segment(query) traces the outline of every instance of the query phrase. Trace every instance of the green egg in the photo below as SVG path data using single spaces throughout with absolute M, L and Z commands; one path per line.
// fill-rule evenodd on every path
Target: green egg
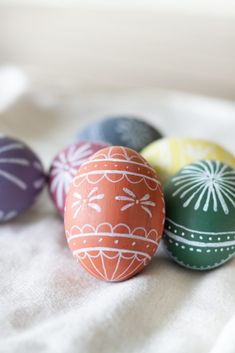
M 166 220 L 164 234 L 164 242 L 169 253 L 176 262 L 185 267 L 198 270 L 208 270 L 219 266 L 227 262 L 235 253 L 235 169 L 219 161 L 206 160 L 190 164 L 184 167 L 173 177 L 169 181 L 165 188 L 166 210 Z

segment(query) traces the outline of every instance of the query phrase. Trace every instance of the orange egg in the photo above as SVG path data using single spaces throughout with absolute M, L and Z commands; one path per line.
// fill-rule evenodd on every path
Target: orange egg
M 86 162 L 80 168 L 72 183 L 66 200 L 65 215 L 65 228 L 68 244 L 74 256 L 88 272 L 100 279 L 111 281 L 121 281 L 129 278 L 142 270 L 149 262 L 156 252 L 162 236 L 165 217 L 165 204 L 161 185 L 154 171 L 144 159 L 138 153 L 131 149 L 123 147 L 107 147 L 97 152 Z

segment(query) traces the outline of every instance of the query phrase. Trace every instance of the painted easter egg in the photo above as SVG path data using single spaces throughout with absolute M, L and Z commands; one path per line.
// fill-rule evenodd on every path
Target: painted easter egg
M 164 234 L 164 241 L 169 252 L 175 261 L 182 265 L 192 269 L 205 270 L 211 269 L 221 265 L 229 260 L 235 253 L 235 170 L 228 165 L 218 161 L 213 161 L 207 160 L 197 162 L 184 167 L 170 180 L 165 189 L 166 205 L 166 220 Z
M 116 145 L 125 146 L 133 149 L 139 151 L 152 142 L 162 137 L 161 133 L 155 128 L 145 121 L 138 118 L 125 116 L 115 116 L 113 117 L 105 118 L 91 123 L 87 126 L 82 131 L 78 133 L 76 138 L 78 142 L 80 140 L 101 141 L 106 142 L 112 145 Z
M 172 176 L 180 170 L 183 166 L 200 160 L 204 160 L 208 159 L 221 161 L 235 167 L 235 157 L 218 144 L 209 141 L 189 138 L 163 138 L 147 146 L 141 153 L 142 155 L 156 171 L 162 183 L 166 182 L 168 178 Z
M 52 201 L 62 217 L 63 217 L 64 213 L 64 209 L 66 196 L 71 182 L 78 170 L 82 163 L 90 157 L 96 152 L 101 149 L 108 146 L 108 145 L 104 143 L 100 143 L 86 142 L 83 141 L 78 143 L 73 144 L 61 150 L 54 158 L 50 167 L 49 174 L 49 183 L 48 181 L 49 190 Z
M 12 219 L 30 207 L 42 189 L 45 183 L 45 176 L 41 162 L 35 153 L 26 145 L 20 141 L 9 137 L 1 136 L 0 139 L 0 223 L 8 221 Z
M 143 269 L 155 254 L 162 236 L 165 217 L 165 207 L 162 189 L 154 171 L 138 153 L 128 148 L 120 147 L 109 147 L 99 151 L 80 167 L 79 172 L 73 180 L 66 200 L 65 215 L 65 228 L 68 244 L 74 256 L 88 272 L 100 279 L 111 281 L 121 281 L 131 277 Z

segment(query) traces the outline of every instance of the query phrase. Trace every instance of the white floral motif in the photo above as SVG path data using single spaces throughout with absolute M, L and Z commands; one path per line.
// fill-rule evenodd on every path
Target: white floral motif
M 51 175 L 53 176 L 53 180 L 50 187 L 51 192 L 56 192 L 56 197 L 59 208 L 63 209 L 64 205 L 64 194 L 67 194 L 69 187 L 74 176 L 76 175 L 78 167 L 92 154 L 89 143 L 88 143 L 78 147 L 74 145 L 71 146 L 66 153 L 64 151 L 60 153 L 57 159 L 53 162 Z
M 203 211 L 208 211 L 209 205 L 212 200 L 213 204 L 213 211 L 218 212 L 218 205 L 220 204 L 225 214 L 229 214 L 228 202 L 235 208 L 235 171 L 230 169 L 228 166 L 223 164 L 218 161 L 214 162 L 210 161 L 202 161 L 196 163 L 193 165 L 186 166 L 180 175 L 173 178 L 172 181 L 177 188 L 172 195 L 174 197 L 179 195 L 180 199 L 184 199 L 183 208 L 188 207 L 195 199 L 194 210 L 199 210 L 203 202 Z M 201 201 L 206 197 L 205 202 Z
M 152 213 L 150 209 L 149 210 L 150 205 L 152 207 L 156 206 L 155 202 L 154 202 L 150 200 L 150 196 L 149 194 L 145 194 L 141 199 L 137 199 L 136 195 L 131 190 L 127 188 L 123 188 L 123 190 L 126 195 L 120 196 L 116 196 L 115 199 L 119 201 L 127 201 L 127 202 L 123 207 L 122 205 L 121 211 L 124 211 L 129 208 L 135 205 L 140 205 L 141 208 L 148 214 L 151 219 L 152 217 Z
M 83 205 L 87 205 L 89 207 L 93 209 L 97 212 L 101 212 L 101 206 L 96 202 L 104 198 L 104 194 L 102 194 L 94 195 L 94 194 L 98 189 L 98 187 L 94 187 L 90 192 L 88 195 L 87 199 L 82 197 L 82 195 L 76 192 L 72 195 L 75 197 L 76 201 L 72 203 L 72 208 L 76 208 L 73 218 L 75 219 L 80 211 Z

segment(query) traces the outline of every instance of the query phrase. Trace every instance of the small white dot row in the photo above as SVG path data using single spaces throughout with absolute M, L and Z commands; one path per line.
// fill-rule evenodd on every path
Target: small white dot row
M 200 240 L 202 240 L 206 237 L 203 237 L 201 234 L 199 237 Z M 185 232 L 181 232 L 179 233 L 183 236 L 185 236 Z M 231 236 L 228 236 L 226 237 L 228 241 L 229 240 L 231 239 Z M 216 240 L 214 239 L 211 237 L 208 238 L 210 241 Z M 193 234 L 190 235 L 191 238 L 195 238 L 195 235 Z M 174 233 L 177 234 L 178 230 L 177 232 L 177 229 L 174 229 Z M 217 237 L 219 238 L 215 239 L 219 241 L 221 240 L 221 237 Z M 169 231 L 171 228 L 170 224 L 168 227 Z M 235 239 L 235 236 L 232 238 Z M 206 238 L 207 240 L 207 236 Z
M 114 244 L 118 244 L 119 242 L 120 241 L 116 239 L 115 241 L 114 239 Z M 98 238 L 100 239 L 97 241 L 101 243 L 103 240 L 103 238 Z M 86 244 L 87 242 L 87 241 L 85 238 L 83 241 L 83 244 Z M 131 245 L 134 246 L 136 245 L 136 243 L 134 240 Z M 74 245 L 72 246 L 76 246 L 77 245 L 76 242 L 71 243 Z M 148 248 L 151 246 L 148 244 L 147 243 L 146 248 Z M 155 248 L 153 248 L 153 251 L 155 251 Z
M 92 166 L 95 168 L 97 168 L 98 165 L 96 164 Z M 114 167 L 116 168 L 120 165 L 117 164 L 115 164 Z M 104 167 L 108 167 L 108 165 L 106 164 L 104 164 Z M 142 170 L 138 167 L 137 170 L 140 171 Z M 85 166 L 84 168 L 86 171 L 87 167 L 87 166 Z M 126 169 L 129 169 L 129 166 L 126 166 Z M 147 171 L 147 174 L 150 174 L 150 171 Z
M 181 264 L 183 266 L 187 268 L 190 268 L 198 270 L 198 269 L 205 270 L 217 267 L 218 266 L 222 263 L 223 263 L 223 260 L 222 260 L 218 262 L 217 262 L 211 266 L 197 266 L 191 265 L 187 263 L 185 263 L 182 261 L 177 258 L 179 257 L 174 256 L 174 255 L 170 250 L 169 252 L 171 255 L 173 259 L 175 259 L 176 262 Z
M 190 247 L 189 250 L 193 252 L 195 250 L 197 252 L 201 253 L 202 251 L 202 249 Z M 175 246 L 178 247 L 179 247 L 179 246 L 183 249 L 187 248 L 183 245 L 181 245 L 177 242 L 174 242 Z M 214 249 L 214 252 L 219 252 L 217 251 L 223 252 L 225 248 L 221 248 L 219 249 Z M 230 250 L 234 250 L 235 247 L 233 246 L 231 247 L 227 247 L 225 250 L 230 251 Z M 206 252 L 209 253 L 213 251 L 212 249 L 207 249 Z M 173 242 L 170 238 L 169 241 L 170 243 L 174 243 Z

